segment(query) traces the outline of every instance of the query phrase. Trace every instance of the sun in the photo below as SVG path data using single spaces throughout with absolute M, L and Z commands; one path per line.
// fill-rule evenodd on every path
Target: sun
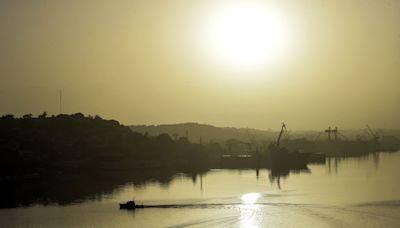
M 205 33 L 205 37 L 207 49 L 211 52 L 213 57 L 221 64 L 238 69 L 253 69 L 276 63 L 286 52 L 290 44 L 290 27 L 281 13 L 277 10 L 257 2 L 243 1 L 245 2 L 237 2 L 222 6 L 212 12 L 206 25 Z

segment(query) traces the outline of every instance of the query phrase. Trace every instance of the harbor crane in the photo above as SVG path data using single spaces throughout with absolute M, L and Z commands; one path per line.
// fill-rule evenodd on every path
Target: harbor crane
M 369 126 L 370 125 L 366 125 L 368 133 L 370 134 L 375 142 L 378 142 L 380 137 L 378 133 L 378 132 L 373 131 Z
M 281 138 L 284 132 L 287 132 L 287 129 L 285 123 L 282 122 L 282 125 L 280 133 L 278 137 L 276 145 L 279 147 Z

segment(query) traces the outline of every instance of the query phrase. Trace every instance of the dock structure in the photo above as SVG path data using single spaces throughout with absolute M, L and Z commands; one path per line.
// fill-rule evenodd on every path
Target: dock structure
M 331 141 L 332 137 L 333 134 L 334 138 L 335 142 L 338 138 L 337 135 L 338 137 L 338 132 L 339 132 L 337 127 L 336 126 L 333 130 L 329 125 L 328 129 L 327 129 L 323 132 L 327 133 L 328 137 L 328 140 Z

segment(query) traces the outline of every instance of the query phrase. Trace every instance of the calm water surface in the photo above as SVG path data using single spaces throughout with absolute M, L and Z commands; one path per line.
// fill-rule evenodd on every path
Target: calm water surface
M 145 185 L 136 186 L 131 183 L 116 187 L 113 193 L 101 195 L 97 199 L 64 206 L 42 206 L 38 205 L 22 208 L 0 210 L 0 227 L 7 227 L 200 227 L 393 227 L 400 227 L 400 152 L 395 153 L 381 153 L 377 156 L 371 156 L 362 158 L 332 159 L 324 165 L 309 165 L 309 172 L 291 173 L 287 177 L 272 178 L 268 170 L 212 170 L 204 174 L 189 177 L 183 174 L 176 175 L 170 183 L 165 184 L 149 181 Z M 118 203 L 133 198 L 140 203 L 155 207 L 129 211 L 119 210 Z

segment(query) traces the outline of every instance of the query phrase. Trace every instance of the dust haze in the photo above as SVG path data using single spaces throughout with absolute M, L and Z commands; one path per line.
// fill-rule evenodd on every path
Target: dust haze
M 346 129 L 363 128 L 368 124 L 377 128 L 400 128 L 400 98 L 400 1 L 287 1 L 273 2 L 288 19 L 294 32 L 292 43 L 295 47 L 287 58 L 273 66 L 264 68 L 257 71 L 239 72 L 224 68 L 214 63 L 205 53 L 200 40 L 203 20 L 221 1 L 117 1 L 22 1 L 2 0 L 0 4 L 0 113 L 21 115 L 27 113 L 39 114 L 45 111 L 50 114 L 59 114 L 58 91 L 63 90 L 63 110 L 66 114 L 79 112 L 97 114 L 109 118 L 117 119 L 126 124 L 148 124 L 194 122 L 223 126 L 248 127 L 260 129 L 278 128 L 283 120 L 293 129 L 323 129 L 330 125 Z

